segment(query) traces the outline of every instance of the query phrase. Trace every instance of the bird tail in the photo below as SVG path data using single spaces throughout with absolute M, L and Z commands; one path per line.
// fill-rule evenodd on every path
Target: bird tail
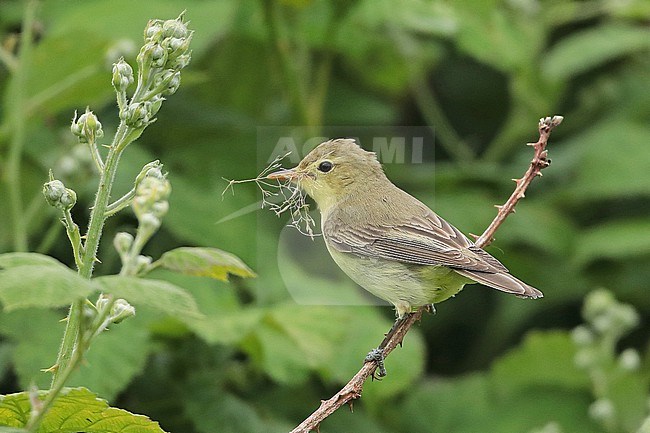
M 534 299 L 543 297 L 543 293 L 535 288 L 527 284 L 508 273 L 491 273 L 476 271 L 457 269 L 453 269 L 458 273 L 477 282 L 493 288 L 525 298 L 530 298 Z

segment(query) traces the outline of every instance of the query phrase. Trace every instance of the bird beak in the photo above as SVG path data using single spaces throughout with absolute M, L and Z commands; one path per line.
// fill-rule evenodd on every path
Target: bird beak
M 294 181 L 295 180 L 299 177 L 299 173 L 297 173 L 295 169 L 285 169 L 280 171 L 272 173 L 267 176 L 267 179 L 275 179 L 283 181 L 286 180 Z

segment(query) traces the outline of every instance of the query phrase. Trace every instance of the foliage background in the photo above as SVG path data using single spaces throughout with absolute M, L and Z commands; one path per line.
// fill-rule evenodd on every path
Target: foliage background
M 173 18 L 184 8 L 195 32 L 193 58 L 179 92 L 166 103 L 157 121 L 127 153 L 118 176 L 116 195 L 127 191 L 142 164 L 156 158 L 163 160 L 173 186 L 170 213 L 146 252 L 156 258 L 168 248 L 183 245 L 217 246 L 240 256 L 260 275 L 255 281 L 234 280 L 227 284 L 184 276 L 161 275 L 192 291 L 208 319 L 166 318 L 144 308 L 97 341 L 73 384 L 84 385 L 119 407 L 150 416 L 171 432 L 268 432 L 289 430 L 356 372 L 366 351 L 377 343 L 393 318 L 390 308 L 358 305 L 296 305 L 287 286 L 304 287 L 344 304 L 363 304 L 361 294 L 323 255 L 304 260 L 277 248 L 285 221 L 263 210 L 226 218 L 260 199 L 254 186 L 239 186 L 233 196 L 220 197 L 228 179 L 255 177 L 271 152 L 259 140 L 260 127 L 274 126 L 290 135 L 313 136 L 333 129 L 340 135 L 368 134 L 387 125 L 431 126 L 437 146 L 424 165 L 387 164 L 388 175 L 466 233 L 480 233 L 494 215 L 492 204 L 504 201 L 513 186 L 509 179 L 523 173 L 531 153 L 523 143 L 534 140 L 537 118 L 557 113 L 566 117 L 549 146 L 553 163 L 501 230 L 490 250 L 516 274 L 545 292 L 543 301 L 527 302 L 473 286 L 437 308 L 388 360 L 389 377 L 368 384 L 352 415 L 343 409 L 325 422 L 321 431 L 388 432 L 411 431 L 469 432 L 476 431 L 636 431 L 647 411 L 650 250 L 650 95 L 648 84 L 650 73 L 650 4 L 645 1 L 417 1 L 171 1 L 143 2 L 98 0 L 81 2 L 44 2 L 40 7 L 33 63 L 27 68 L 28 92 L 23 112 L 16 112 L 13 75 L 5 63 L 0 67 L 1 115 L 0 134 L 0 253 L 21 249 L 7 196 L 7 156 L 19 121 L 27 130 L 20 174 L 28 250 L 46 253 L 72 265 L 69 247 L 55 210 L 47 208 L 39 193 L 49 168 L 80 195 L 74 216 L 83 226 L 96 184 L 91 159 L 75 144 L 68 127 L 73 112 L 89 106 L 98 113 L 108 137 L 118 124 L 109 68 L 120 54 L 132 61 L 148 18 Z M 634 347 L 641 352 L 641 363 L 631 377 L 608 376 L 609 397 L 618 411 L 615 426 L 604 423 L 591 403 L 602 396 L 593 376 L 574 365 L 576 348 L 567 332 L 582 322 L 580 311 L 585 294 L 602 286 L 639 311 L 642 322 L 616 348 Z M 0 393 L 24 390 L 33 382 L 46 388 L 50 378 L 39 370 L 52 364 L 63 329 L 63 312 L 33 309 L 0 314 Z M 0 27 L 3 50 L 14 52 L 23 8 L 21 1 L 0 1 Z M 109 240 L 116 231 L 132 229 L 135 220 L 126 213 L 109 221 L 96 273 L 113 274 L 120 264 Z M 307 250 L 322 253 L 324 246 L 316 241 Z

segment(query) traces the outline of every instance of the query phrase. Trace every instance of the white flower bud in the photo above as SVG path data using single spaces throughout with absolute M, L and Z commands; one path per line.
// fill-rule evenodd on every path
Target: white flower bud
M 112 83 L 117 92 L 124 92 L 134 81 L 133 71 L 130 65 L 122 58 L 118 62 L 113 65 L 112 75 Z
M 593 419 L 601 422 L 605 422 L 611 420 L 615 415 L 616 411 L 614 406 L 611 400 L 605 398 L 601 398 L 592 403 L 589 408 L 589 414 Z
M 624 370 L 629 371 L 637 371 L 641 363 L 641 359 L 639 353 L 635 349 L 629 348 L 623 351 L 619 356 L 618 362 L 620 367 Z
M 97 138 L 101 138 L 104 135 L 101 124 L 94 113 L 87 108 L 84 114 L 82 114 L 77 120 L 76 113 L 71 126 L 71 132 L 78 137 L 80 142 L 89 143 L 94 143 Z
M 131 316 L 135 316 L 136 312 L 135 308 L 131 305 L 125 300 L 120 298 L 116 300 L 111 309 L 111 312 L 109 317 L 112 322 L 116 324 Z
M 126 232 L 120 232 L 115 235 L 113 242 L 114 247 L 121 256 L 127 254 L 133 243 L 134 237 L 130 234 Z
M 110 298 L 103 294 L 100 294 L 95 304 L 96 308 L 101 311 L 102 310 L 108 305 Z
M 158 19 L 150 20 L 147 24 L 144 31 L 144 38 L 146 42 L 158 42 L 163 39 L 163 21 Z
M 582 325 L 572 329 L 571 336 L 575 344 L 579 346 L 587 346 L 593 343 L 594 339 L 594 336 L 590 329 L 583 325 Z
M 171 20 L 166 20 L 163 24 L 163 33 L 164 37 L 186 38 L 189 34 L 186 24 L 182 20 L 182 16 L 177 19 Z
M 139 229 L 143 230 L 150 233 L 156 231 L 160 226 L 162 222 L 157 216 L 150 212 L 147 212 L 138 216 L 139 225 Z
M 44 184 L 43 189 L 43 194 L 48 204 L 57 208 L 64 210 L 69 210 L 76 204 L 77 196 L 74 190 L 65 187 L 61 181 L 57 180 L 52 180 Z

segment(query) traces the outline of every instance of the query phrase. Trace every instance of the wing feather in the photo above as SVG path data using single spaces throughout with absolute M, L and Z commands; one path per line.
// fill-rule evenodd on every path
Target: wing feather
M 326 221 L 324 231 L 328 243 L 338 251 L 355 254 L 366 257 L 373 257 L 413 264 L 446 266 L 451 268 L 482 272 L 508 272 L 506 268 L 496 259 L 483 250 L 477 247 L 459 231 L 430 210 L 424 217 L 416 217 L 400 224 L 367 225 L 353 228 L 333 216 Z

